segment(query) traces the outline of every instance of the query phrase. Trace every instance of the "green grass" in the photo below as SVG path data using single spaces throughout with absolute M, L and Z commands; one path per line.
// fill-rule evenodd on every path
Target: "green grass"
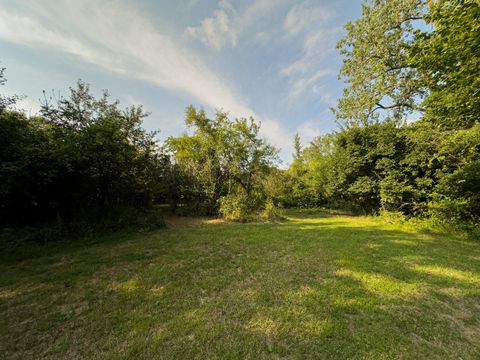
M 184 220 L 173 221 L 167 229 L 147 234 L 119 234 L 101 239 L 88 245 L 59 245 L 43 248 L 25 258 L 4 255 L 0 265 L 0 357 L 11 359 L 46 358 L 205 359 L 284 358 L 433 359 L 438 358 L 475 359 L 480 353 L 480 242 L 462 240 L 444 235 L 419 233 L 400 225 L 382 225 L 379 220 L 364 217 L 324 216 L 311 212 L 289 212 L 287 221 L 270 224 L 223 224 Z

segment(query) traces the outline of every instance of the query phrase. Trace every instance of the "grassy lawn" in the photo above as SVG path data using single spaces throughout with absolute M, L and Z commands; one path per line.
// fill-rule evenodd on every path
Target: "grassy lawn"
M 226 224 L 197 220 L 172 220 L 168 229 L 146 234 L 121 234 L 102 239 L 88 246 L 66 245 L 46 248 L 27 258 L 2 258 L 0 268 L 0 357 L 11 359 L 46 358 L 214 359 L 283 358 L 433 359 L 437 358 L 474 359 L 480 357 L 480 242 L 465 241 L 447 236 L 417 233 L 399 225 L 382 225 L 378 220 L 362 217 L 324 216 L 311 212 L 291 212 L 286 222 L 270 224 Z

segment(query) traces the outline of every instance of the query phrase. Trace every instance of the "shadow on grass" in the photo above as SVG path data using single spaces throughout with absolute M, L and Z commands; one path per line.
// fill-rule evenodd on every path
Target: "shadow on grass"
M 2 266 L 0 310 L 6 322 L 1 333 L 1 352 L 21 358 L 33 351 L 40 356 L 60 357 L 195 358 L 263 358 L 283 356 L 298 358 L 416 358 L 455 357 L 474 358 L 480 351 L 480 323 L 477 315 L 480 308 L 480 250 L 477 244 L 444 237 L 389 229 L 367 222 L 357 223 L 355 218 L 292 219 L 284 223 L 205 226 L 179 228 L 143 235 L 126 236 L 116 241 Z M 52 340 L 45 344 L 46 337 Z

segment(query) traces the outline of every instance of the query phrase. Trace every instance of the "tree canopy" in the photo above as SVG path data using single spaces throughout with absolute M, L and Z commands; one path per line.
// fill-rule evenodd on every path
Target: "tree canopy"
M 180 170 L 180 174 L 186 179 L 186 184 L 182 185 L 183 202 L 197 207 L 199 211 L 208 214 L 216 214 L 221 205 L 221 201 L 233 196 L 244 196 L 246 204 L 253 208 L 260 206 L 259 202 L 264 196 L 260 180 L 276 162 L 278 150 L 259 137 L 260 125 L 255 122 L 253 118 L 247 119 L 243 118 L 230 120 L 227 113 L 217 112 L 214 119 L 207 118 L 205 111 L 196 109 L 191 106 L 187 108 L 185 124 L 194 130 L 192 135 L 185 134 L 177 138 L 169 138 L 166 145 L 173 155 L 173 160 Z

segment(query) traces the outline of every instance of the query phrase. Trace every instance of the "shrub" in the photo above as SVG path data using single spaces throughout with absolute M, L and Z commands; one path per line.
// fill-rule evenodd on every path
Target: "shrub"
M 231 221 L 244 221 L 249 220 L 251 211 L 249 204 L 249 198 L 245 194 L 239 193 L 241 194 L 231 194 L 224 196 L 220 198 L 220 205 L 219 212 L 224 219 Z
M 272 200 L 268 200 L 265 205 L 265 206 L 264 210 L 260 213 L 260 219 L 264 220 L 265 221 L 278 221 L 284 219 L 284 218 L 281 214 L 280 210 L 276 207 Z

